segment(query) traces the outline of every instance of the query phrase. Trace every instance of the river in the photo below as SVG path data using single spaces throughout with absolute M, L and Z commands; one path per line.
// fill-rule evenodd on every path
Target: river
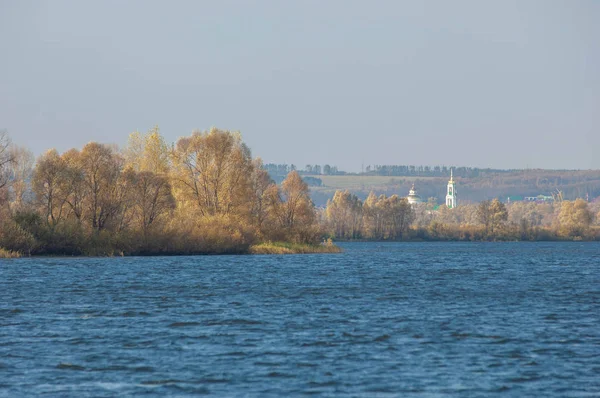
M 600 396 L 600 243 L 523 243 L 345 243 L 341 254 L 269 256 L 136 257 L 124 258 L 29 258 L 0 261 L 0 396 L 190 396 L 203 394 L 217 396 L 423 396 L 530 396 L 563 397 Z

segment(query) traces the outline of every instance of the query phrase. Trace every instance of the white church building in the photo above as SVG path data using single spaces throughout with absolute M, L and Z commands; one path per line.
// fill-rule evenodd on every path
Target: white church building
M 454 180 L 453 181 L 453 177 L 452 168 L 451 170 L 451 177 L 449 181 L 447 186 L 446 205 L 449 209 L 455 208 L 458 204 L 457 199 L 456 184 Z
M 453 171 L 451 168 L 451 175 L 447 185 L 446 206 L 450 209 L 457 207 L 458 203 L 457 199 L 456 184 L 453 178 Z M 411 205 L 415 206 L 423 203 L 422 197 L 417 194 L 414 183 L 409 191 L 409 193 L 406 198 Z
M 416 193 L 415 187 L 413 183 L 412 187 L 409 192 L 409 194 L 407 197 L 409 204 L 413 205 L 417 205 L 423 202 L 422 201 L 421 197 Z

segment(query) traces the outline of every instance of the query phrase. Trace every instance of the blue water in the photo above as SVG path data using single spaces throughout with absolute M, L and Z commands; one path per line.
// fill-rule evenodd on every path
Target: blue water
M 44 258 L 0 260 L 0 396 L 180 396 L 206 394 L 217 396 L 425 396 L 526 396 L 569 397 L 600 396 L 600 243 L 354 243 L 344 245 L 344 253 L 337 255 L 156 257 L 152 258 Z

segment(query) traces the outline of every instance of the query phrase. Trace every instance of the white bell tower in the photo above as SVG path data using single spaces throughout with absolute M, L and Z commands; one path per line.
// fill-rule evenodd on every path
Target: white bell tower
M 450 209 L 457 207 L 456 185 L 455 181 L 453 179 L 453 173 L 451 168 L 451 177 L 448 183 L 447 189 L 446 202 L 446 206 Z

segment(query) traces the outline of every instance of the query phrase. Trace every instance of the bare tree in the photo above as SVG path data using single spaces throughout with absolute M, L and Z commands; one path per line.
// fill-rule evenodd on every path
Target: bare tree
M 151 228 L 161 221 L 167 218 L 168 214 L 175 209 L 176 204 L 171 190 L 171 186 L 166 175 L 157 174 L 149 171 L 136 172 L 130 169 L 123 174 L 127 185 L 127 189 L 134 198 L 132 210 L 135 216 L 134 218 L 142 231 L 144 240 L 144 244 L 148 245 L 148 238 Z
M 10 165 L 11 195 L 12 202 L 18 209 L 25 204 L 30 196 L 30 186 L 35 158 L 34 154 L 26 148 L 14 145 L 10 148 L 11 156 L 13 160 Z
M 0 189 L 7 185 L 10 180 L 10 166 L 14 160 L 14 154 L 11 150 L 11 141 L 9 136 L 6 131 L 0 131 Z
M 117 218 L 122 209 L 123 202 L 126 192 L 122 184 L 120 184 L 120 177 L 123 161 L 122 157 L 109 146 L 92 142 L 85 145 L 80 153 L 78 165 L 83 173 L 83 184 L 87 192 L 87 206 L 86 206 L 91 224 L 93 230 L 100 231 L 106 228 L 107 224 Z
M 48 151 L 39 158 L 34 170 L 32 182 L 32 186 L 38 202 L 48 225 L 53 228 L 64 218 L 67 212 L 67 205 L 69 198 L 69 185 L 66 181 L 71 177 L 68 173 L 68 165 L 55 149 Z

